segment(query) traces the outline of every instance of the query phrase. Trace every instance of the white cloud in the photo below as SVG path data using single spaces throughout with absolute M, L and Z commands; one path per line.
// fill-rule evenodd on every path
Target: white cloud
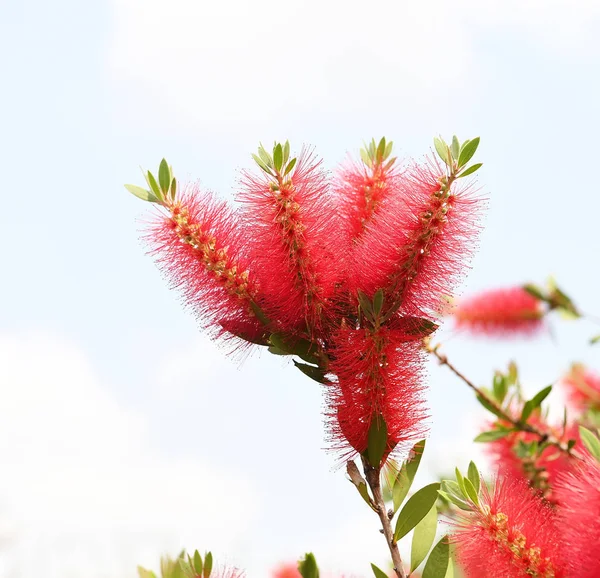
M 4 524 L 0 532 L 5 542 L 2 559 L 5 577 L 34 576 L 42 559 L 46 578 L 77 576 L 116 578 L 133 575 L 136 563 L 155 564 L 160 553 L 177 548 L 208 545 L 218 551 L 229 552 L 251 523 L 258 500 L 245 477 L 198 461 L 184 458 L 172 459 L 155 450 L 149 440 L 149 429 L 144 417 L 119 405 L 102 385 L 79 348 L 52 335 L 25 334 L 17 336 L 0 336 L 0 459 L 4 473 L 0 479 L 0 510 Z M 235 494 L 236 504 L 230 499 Z

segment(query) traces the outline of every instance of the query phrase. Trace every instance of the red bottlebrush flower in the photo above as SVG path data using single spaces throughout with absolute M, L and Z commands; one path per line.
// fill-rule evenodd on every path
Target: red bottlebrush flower
M 600 554 L 598 550 L 598 538 L 600 534 L 600 465 L 591 455 L 586 455 L 585 459 L 579 462 L 577 469 L 561 478 L 556 491 L 561 505 L 558 510 L 558 521 L 560 525 L 563 544 L 564 558 L 569 570 L 569 576 L 580 578 L 597 578 L 600 574 Z
M 360 290 L 371 296 L 379 289 L 384 289 L 386 302 L 399 314 L 421 316 L 438 315 L 446 297 L 451 294 L 457 282 L 466 269 L 468 261 L 475 247 L 478 233 L 477 223 L 483 204 L 466 189 L 454 191 L 452 187 L 441 184 L 445 173 L 437 163 L 431 162 L 423 166 L 415 165 L 400 176 L 396 174 L 389 184 L 390 190 L 379 206 L 356 245 L 353 256 L 354 266 L 350 272 L 350 286 L 355 291 Z
M 573 364 L 569 372 L 562 378 L 561 382 L 566 389 L 571 404 L 578 410 L 583 411 L 590 409 L 600 411 L 600 375 L 594 373 L 581 364 Z
M 528 457 L 521 457 L 519 453 L 521 446 L 539 440 L 539 436 L 528 432 L 518 431 L 486 444 L 487 451 L 499 469 L 514 478 L 525 480 L 550 503 L 556 503 L 557 498 L 554 493 L 554 487 L 558 478 L 573 467 L 575 463 L 575 457 L 566 454 L 554 446 L 548 446 L 538 455 L 534 458 Z M 579 440 L 579 435 L 576 426 L 570 426 L 563 432 L 562 427 L 552 427 L 546 423 L 539 417 L 533 416 L 529 418 L 529 423 L 541 431 L 563 443 L 567 443 L 569 439 Z M 509 423 L 498 421 L 499 426 L 510 427 Z
M 290 563 L 281 566 L 276 569 L 272 574 L 272 578 L 302 578 L 297 566 L 297 563 Z
M 351 247 L 353 242 L 361 237 L 378 211 L 382 202 L 397 191 L 400 172 L 393 164 L 389 166 L 386 162 L 375 163 L 371 166 L 352 162 L 340 168 L 334 185 L 338 198 L 341 217 L 341 226 L 349 248 Z
M 560 537 L 552 510 L 521 481 L 508 477 L 501 477 L 496 483 L 492 494 L 483 484 L 480 495 L 480 505 L 471 512 L 461 512 L 455 525 L 456 531 L 451 538 L 456 545 L 457 558 L 467 578 L 566 578 L 566 573 L 560 555 Z
M 259 285 L 256 277 L 249 272 L 249 264 L 244 243 L 232 211 L 223 203 L 217 201 L 209 194 L 201 192 L 197 186 L 191 186 L 174 202 L 166 206 L 167 214 L 161 213 L 159 218 L 151 225 L 147 239 L 160 267 L 171 281 L 173 286 L 181 291 L 185 302 L 196 314 L 205 327 L 212 328 L 214 333 L 222 334 L 224 330 L 234 335 L 241 335 L 248 340 L 259 342 L 263 341 L 264 327 L 254 313 L 252 304 L 259 302 Z
M 277 321 L 279 330 L 294 334 L 308 332 L 312 334 L 322 326 L 324 317 L 332 314 L 329 304 L 338 276 L 333 248 L 336 241 L 337 217 L 335 209 L 329 198 L 328 182 L 319 162 L 314 159 L 311 154 L 305 152 L 300 155 L 294 169 L 286 176 L 271 177 L 264 173 L 260 175 L 245 173 L 243 179 L 244 191 L 237 197 L 244 205 L 243 214 L 247 228 L 247 233 L 254 266 L 261 280 L 261 288 L 267 300 L 267 315 Z
M 374 420 L 382 416 L 387 427 L 387 443 L 386 456 L 398 446 L 403 449 L 423 436 L 425 427 L 423 421 L 426 416 L 422 395 L 422 350 L 419 342 L 409 341 L 403 332 L 386 328 L 372 329 L 356 329 L 342 328 L 334 337 L 333 349 L 334 353 L 330 366 L 331 373 L 335 376 L 327 392 L 329 404 L 328 413 L 332 446 L 346 458 L 355 453 L 362 453 L 367 449 L 369 430 Z
M 498 289 L 484 292 L 460 302 L 453 313 L 457 326 L 474 333 L 485 333 L 499 336 L 517 334 L 530 334 L 540 329 L 543 325 L 542 321 L 545 313 L 543 302 L 533 296 L 521 287 L 515 287 L 504 289 Z

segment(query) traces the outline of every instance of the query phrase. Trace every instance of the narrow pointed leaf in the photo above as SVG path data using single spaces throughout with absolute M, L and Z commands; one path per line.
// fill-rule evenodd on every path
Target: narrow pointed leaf
M 281 170 L 283 163 L 283 152 L 281 144 L 277 144 L 274 148 L 273 153 L 273 160 L 275 169 L 279 172 Z
M 425 440 L 421 440 L 412 448 L 410 456 L 403 464 L 396 478 L 392 491 L 393 499 L 394 512 L 396 512 L 408 494 L 413 481 L 418 469 L 425 446 Z
M 450 547 L 448 541 L 448 536 L 444 536 L 435 546 L 430 555 L 423 571 L 422 578 L 445 578 L 450 560 Z
M 388 575 L 375 565 L 371 562 L 371 567 L 373 571 L 375 578 L 388 578 Z
M 159 170 L 158 174 L 160 187 L 164 196 L 168 194 L 171 181 L 171 178 L 169 166 L 165 159 L 163 158 L 159 166 Z
M 135 185 L 126 184 L 125 187 L 130 193 L 139 198 L 145 201 L 157 203 L 158 199 L 154 194 L 147 190 Z
M 311 365 L 304 363 L 297 362 L 296 360 L 293 360 L 294 365 L 303 373 L 312 379 L 319 383 L 324 384 L 329 383 L 329 381 L 326 377 L 326 371 L 322 368 Z
M 213 557 L 211 552 L 207 552 L 205 556 L 204 562 L 203 573 L 203 577 L 205 578 L 209 578 L 211 574 L 212 570 L 213 562 Z
M 310 553 L 307 553 L 304 558 L 300 561 L 298 566 L 298 570 L 302 578 L 319 578 L 319 571 L 317 563 L 314 554 Z
M 476 172 L 483 164 L 484 163 L 477 163 L 462 171 L 457 177 L 457 178 L 461 178 L 472 174 Z
M 373 417 L 368 434 L 367 456 L 370 464 L 374 467 L 379 467 L 387 446 L 387 425 L 382 415 L 377 415 Z
M 440 483 L 434 483 L 420 489 L 408 500 L 400 512 L 397 521 L 394 534 L 394 539 L 398 541 L 417 525 L 422 520 L 432 507 L 437 499 L 440 487 Z
M 423 561 L 427 555 L 434 541 L 437 527 L 437 509 L 435 504 L 416 527 L 413 534 L 411 550 L 411 559 L 410 572 L 412 573 Z
M 480 136 L 466 142 L 463 146 L 460 151 L 458 162 L 458 166 L 461 167 L 465 166 L 473 156 L 477 150 L 480 140 Z
M 580 425 L 579 430 L 581 440 L 584 445 L 593 457 L 600 463 L 600 441 L 594 433 L 588 429 Z

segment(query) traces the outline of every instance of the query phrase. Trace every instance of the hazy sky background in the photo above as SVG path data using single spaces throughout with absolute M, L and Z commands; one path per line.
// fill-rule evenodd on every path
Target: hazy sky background
M 241 368 L 197 332 L 196 324 L 165 285 L 137 238 L 147 207 L 124 190 L 123 182 L 141 183 L 138 164 L 154 169 L 165 155 L 181 180 L 199 177 L 205 186 L 229 196 L 258 141 L 289 138 L 294 147 L 312 143 L 331 168 L 371 136 L 392 138 L 403 156 L 427 154 L 433 135 L 481 136 L 479 185 L 489 201 L 485 232 L 464 291 L 544 279 L 552 272 L 585 310 L 600 314 L 598 273 L 600 194 L 598 167 L 600 120 L 600 3 L 596 0 L 391 1 L 217 2 L 173 0 L 47 1 L 3 0 L 0 6 L 2 89 L 0 96 L 0 160 L 3 201 L 0 211 L 1 301 L 0 316 L 0 577 L 133 578 L 136 563 L 156 566 L 160 554 L 183 547 L 208 549 L 261 578 L 274 563 L 314 550 L 325 568 L 368 575 L 368 563 L 386 561 L 386 552 L 374 518 L 323 448 L 320 388 L 274 357 L 254 355 Z M 532 342 L 505 344 L 479 343 L 447 330 L 447 353 L 474 379 L 484 383 L 512 357 L 518 360 L 529 389 L 547 386 L 576 358 L 600 368 L 598 353 L 585 345 L 594 328 L 589 323 L 553 323 L 553 331 Z M 432 365 L 430 375 L 433 426 L 425 476 L 466 464 L 474 451 L 468 442 L 484 417 L 468 391 L 449 374 Z

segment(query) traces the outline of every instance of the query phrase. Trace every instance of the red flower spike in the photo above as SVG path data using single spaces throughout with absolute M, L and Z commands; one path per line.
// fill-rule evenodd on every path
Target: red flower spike
M 542 328 L 545 310 L 542 302 L 530 294 L 521 287 L 515 287 L 504 289 L 498 289 L 484 292 L 463 301 L 459 303 L 454 312 L 454 316 L 457 326 L 476 334 L 484 333 L 497 336 L 520 334 L 532 334 Z
M 407 341 L 404 333 L 384 328 L 375 330 L 342 328 L 334 337 L 333 353 L 330 370 L 335 380 L 327 389 L 330 436 L 333 448 L 346 460 L 365 451 L 368 445 L 369 431 L 374 419 L 383 416 L 387 430 L 387 442 L 384 459 L 396 448 L 401 451 L 423 437 L 425 426 L 423 422 L 426 415 L 423 399 L 422 372 L 422 349 L 419 341 Z
M 351 162 L 342 167 L 338 173 L 334 187 L 337 192 L 344 235 L 348 240 L 349 246 L 363 234 L 371 221 L 375 216 L 383 200 L 396 190 L 399 177 L 399 170 L 393 165 L 388 167 L 386 163 L 377 163 L 369 167 L 362 163 Z
M 219 335 L 226 331 L 233 335 L 243 335 L 246 339 L 259 342 L 263 339 L 264 327 L 253 311 L 252 304 L 259 302 L 259 286 L 255 276 L 249 272 L 247 259 L 237 223 L 232 212 L 224 203 L 216 201 L 211 195 L 200 191 L 197 185 L 192 185 L 174 202 L 166 206 L 168 214 L 162 214 L 151 225 L 146 237 L 159 266 L 165 273 L 174 287 L 180 290 L 186 303 L 197 315 L 203 325 Z
M 323 319 L 332 314 L 328 302 L 332 295 L 337 277 L 333 246 L 336 241 L 334 232 L 337 228 L 337 215 L 328 196 L 328 182 L 319 162 L 310 153 L 302 152 L 295 167 L 288 176 L 273 178 L 263 173 L 259 175 L 244 173 L 243 182 L 245 189 L 238 198 L 244 205 L 243 214 L 250 238 L 246 239 L 252 252 L 253 265 L 261 278 L 261 288 L 267 299 L 267 314 L 278 322 L 278 329 L 286 333 L 296 334 L 305 332 L 307 325 L 311 335 L 323 325 Z
M 353 291 L 361 290 L 371 296 L 380 288 L 385 288 L 385 301 L 401 314 L 419 316 L 439 315 L 447 296 L 451 294 L 462 274 L 475 247 L 478 234 L 477 222 L 482 208 L 481 200 L 473 196 L 468 189 L 450 190 L 443 189 L 440 180 L 445 173 L 437 163 L 431 162 L 423 166 L 415 165 L 393 183 L 393 191 L 383 200 L 365 232 L 356 245 L 354 256 L 354 267 L 350 274 L 350 284 Z
M 456 545 L 457 558 L 467 578 L 564 578 L 568 576 L 561 561 L 559 545 L 561 539 L 552 510 L 521 481 L 507 476 L 496 481 L 495 487 L 492 494 L 484 483 L 481 488 L 480 503 L 473 512 L 460 512 L 455 523 L 456 530 L 451 539 Z
M 561 538 L 564 542 L 563 549 L 565 562 L 568 566 L 570 576 L 580 578 L 597 578 L 600 574 L 600 554 L 598 550 L 598 538 L 600 534 L 600 465 L 593 457 L 586 455 L 585 459 L 579 463 L 576 470 L 562 477 L 558 483 L 556 492 L 561 505 L 558 511 L 558 520 L 561 530 Z
M 581 411 L 592 409 L 600 412 L 600 375 L 596 374 L 580 364 L 573 364 L 568 374 L 563 377 L 561 381 L 562 385 L 566 388 L 569 399 L 574 408 Z

